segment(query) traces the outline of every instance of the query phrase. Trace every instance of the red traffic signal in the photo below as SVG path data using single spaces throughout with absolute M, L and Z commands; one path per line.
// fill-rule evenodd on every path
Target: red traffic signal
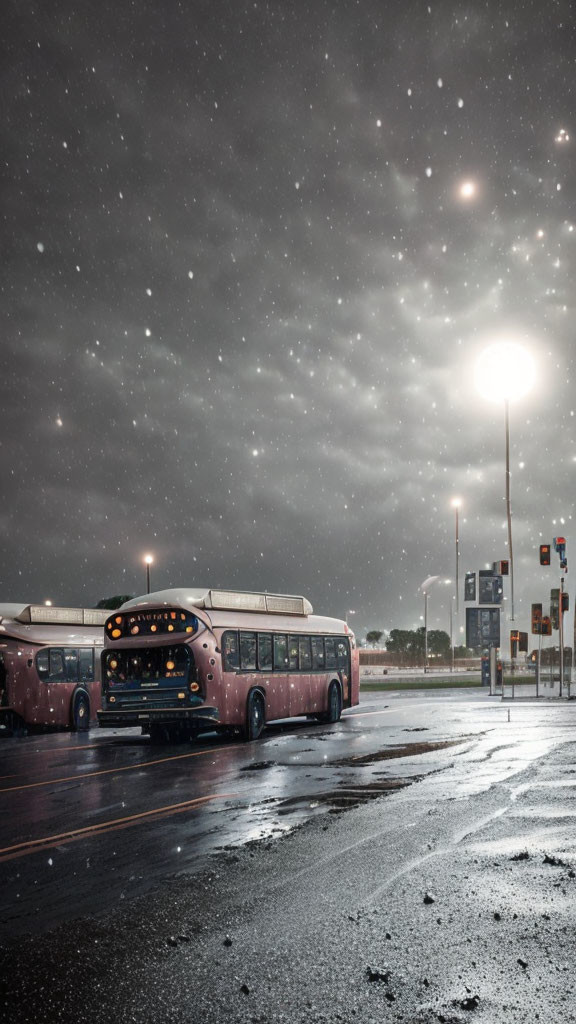
M 552 636 L 552 625 L 551 620 L 549 616 L 543 616 L 541 622 L 541 634 L 545 636 Z
M 541 544 L 540 547 L 540 565 L 550 565 L 551 561 L 551 544 Z

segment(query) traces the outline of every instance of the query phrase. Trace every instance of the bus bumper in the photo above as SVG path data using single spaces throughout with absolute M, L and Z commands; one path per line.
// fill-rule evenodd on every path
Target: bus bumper
M 155 724 L 169 725 L 173 724 L 186 723 L 199 728 L 207 728 L 219 724 L 219 716 L 218 709 L 214 707 L 205 706 L 197 708 L 131 709 L 97 710 L 98 725 L 105 728 L 118 727 L 130 727 L 139 726 L 148 727 Z

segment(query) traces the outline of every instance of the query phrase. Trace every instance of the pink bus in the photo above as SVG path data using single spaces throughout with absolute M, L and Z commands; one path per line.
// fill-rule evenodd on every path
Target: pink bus
M 140 726 L 154 741 L 175 740 L 214 730 L 240 732 L 246 740 L 256 739 L 268 721 L 306 715 L 324 722 L 338 722 L 342 709 L 359 703 L 359 667 L 354 635 L 344 621 L 312 615 L 312 605 L 303 597 L 217 590 L 171 589 L 133 599 L 111 614 L 106 623 L 102 670 L 102 709 L 97 712 L 100 726 Z
M 104 640 L 104 624 L 110 612 L 105 610 L 13 604 L 0 604 L 0 727 L 17 734 L 23 732 L 30 726 L 68 727 L 74 730 L 86 730 L 100 703 L 100 685 L 101 651 Z

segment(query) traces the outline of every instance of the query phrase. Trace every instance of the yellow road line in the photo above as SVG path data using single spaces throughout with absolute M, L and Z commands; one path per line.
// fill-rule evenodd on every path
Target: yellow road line
M 4 793 L 51 785 L 64 782 L 81 780 L 106 774 L 114 774 L 125 771 L 140 769 L 181 759 L 185 759 L 210 754 L 229 749 L 229 747 L 220 747 L 207 750 L 197 751 L 144 762 L 86 773 L 79 773 L 75 775 L 10 787 L 0 788 L 0 793 Z
M 8 860 L 44 849 L 48 847 L 85 838 L 96 836 L 121 828 L 128 827 L 145 819 L 160 816 L 165 816 L 195 808 L 213 800 L 234 798 L 239 795 L 235 793 L 211 794 L 174 804 L 103 822 L 62 833 L 30 840 L 0 849 L 0 862 Z

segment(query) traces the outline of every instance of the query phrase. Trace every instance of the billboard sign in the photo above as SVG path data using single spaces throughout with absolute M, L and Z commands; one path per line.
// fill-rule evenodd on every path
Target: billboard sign
M 493 570 L 479 570 L 479 589 L 478 600 L 479 604 L 499 605 L 502 601 L 503 590 L 502 581 L 502 576 L 498 574 L 494 574 Z
M 476 572 L 465 572 L 464 595 L 464 602 L 471 602 L 476 600 Z
M 472 649 L 494 647 L 500 647 L 500 608 L 466 608 L 466 646 Z

